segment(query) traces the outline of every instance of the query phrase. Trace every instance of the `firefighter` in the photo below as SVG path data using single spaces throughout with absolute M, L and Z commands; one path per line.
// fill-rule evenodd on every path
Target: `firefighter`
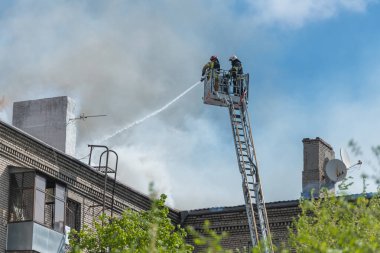
M 205 75 L 207 71 L 209 71 L 208 73 L 207 80 L 209 80 L 211 76 L 212 70 L 214 70 L 214 91 L 217 92 L 219 88 L 218 77 L 218 75 L 220 71 L 220 66 L 219 61 L 217 57 L 213 55 L 213 56 L 210 57 L 210 61 L 206 64 L 204 66 L 202 70 L 202 77 L 201 81 L 203 81 L 205 77 L 203 76 Z
M 237 57 L 236 55 L 232 55 L 229 59 L 229 60 L 231 63 L 231 68 L 229 71 L 229 73 L 232 78 L 234 89 L 234 93 L 237 93 L 239 89 L 239 87 L 238 87 L 240 83 L 239 77 L 243 74 L 243 70 L 241 62 Z M 239 79 L 239 83 L 238 81 Z

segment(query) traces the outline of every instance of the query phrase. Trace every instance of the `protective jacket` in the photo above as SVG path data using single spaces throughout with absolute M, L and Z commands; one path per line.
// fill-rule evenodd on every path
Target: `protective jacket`
M 202 70 L 202 76 L 204 76 L 207 70 L 216 69 L 214 70 L 220 71 L 220 65 L 218 60 L 214 60 L 216 61 L 211 61 L 204 65 L 203 69 Z
M 243 70 L 242 65 L 239 59 L 234 59 L 236 60 L 231 61 L 232 66 L 230 70 L 229 71 L 233 77 L 236 77 L 237 74 L 241 75 L 242 73 L 243 75 Z

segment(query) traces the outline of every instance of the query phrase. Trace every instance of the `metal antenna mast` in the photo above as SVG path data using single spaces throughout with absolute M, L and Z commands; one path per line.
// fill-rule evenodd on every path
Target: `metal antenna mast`
M 204 81 L 204 95 L 203 99 L 206 104 L 228 107 L 235 147 L 239 168 L 242 178 L 242 186 L 244 195 L 246 210 L 251 237 L 252 245 L 258 245 L 260 241 L 264 243 L 264 249 L 266 253 L 274 252 L 271 239 L 269 224 L 259 175 L 259 171 L 254 144 L 247 106 L 248 98 L 249 78 L 248 74 L 237 75 L 236 78 L 231 78 L 227 71 L 219 71 L 211 70 L 206 73 Z M 258 223 L 256 222 L 255 214 L 257 215 Z
M 81 113 L 79 117 L 74 118 L 70 118 L 67 123 L 67 125 L 68 125 L 73 122 L 77 120 L 84 120 L 88 118 L 100 117 L 104 117 L 108 115 L 86 115 L 83 113 Z

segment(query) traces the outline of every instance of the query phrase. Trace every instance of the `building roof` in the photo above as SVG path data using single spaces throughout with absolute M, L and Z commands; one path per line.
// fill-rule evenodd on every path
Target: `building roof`
M 90 166 L 75 158 L 49 145 L 21 130 L 0 120 L 0 137 L 5 140 L 0 145 L 0 152 L 3 151 L 11 155 L 10 159 L 22 160 L 31 167 L 35 167 L 63 181 L 67 182 L 68 188 L 72 187 L 81 190 L 89 196 L 93 195 L 93 199 L 102 199 L 102 194 L 87 186 L 83 180 L 78 180 L 79 177 L 103 190 L 104 186 L 104 174 L 100 173 Z M 118 181 L 117 180 L 115 190 L 115 195 L 129 204 L 122 203 L 115 201 L 115 208 L 121 211 L 128 207 L 137 210 L 148 210 L 151 206 L 151 200 L 148 196 Z M 169 216 L 174 220 L 178 219 L 179 211 L 169 207 L 170 212 Z M 56 166 L 57 170 L 53 170 L 47 166 L 43 164 L 41 158 Z M 41 161 L 31 160 L 28 155 L 34 156 Z M 113 184 L 113 179 L 109 178 L 109 182 Z
M 104 186 L 104 175 L 93 168 L 74 157 L 70 156 L 23 131 L 0 120 L 0 136 L 11 143 L 13 143 L 22 148 L 23 150 L 36 155 L 48 160 L 59 167 L 63 167 L 70 172 L 63 175 L 56 173 L 57 178 L 66 181 L 75 181 L 78 176 L 85 177 L 85 180 L 101 188 Z M 119 207 L 119 210 L 128 207 L 138 210 L 146 210 L 150 208 L 151 204 L 150 198 L 146 195 L 118 181 L 116 183 L 115 195 L 124 200 L 129 204 L 125 206 L 120 203 L 114 207 Z M 239 205 L 237 206 L 214 207 L 191 210 L 181 211 L 173 208 L 169 208 L 170 212 L 169 216 L 174 220 L 179 221 L 180 216 L 182 217 L 190 215 L 200 215 L 214 213 L 227 213 L 241 211 L 245 211 L 245 205 Z M 277 208 L 298 206 L 300 200 L 289 200 L 287 201 L 266 202 L 266 207 L 268 210 Z M 78 182 L 71 182 L 76 185 L 81 184 Z M 113 182 L 113 178 L 109 178 L 110 182 Z M 0 152 L 2 147 L 0 146 Z

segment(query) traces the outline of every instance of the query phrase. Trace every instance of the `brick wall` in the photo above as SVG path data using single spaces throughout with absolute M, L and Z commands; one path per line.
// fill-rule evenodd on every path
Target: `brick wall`
M 7 229 L 8 211 L 9 186 L 9 176 L 7 171 L 7 167 L 8 165 L 12 165 L 17 166 L 18 164 L 8 159 L 3 156 L 3 152 L 0 151 L 0 193 L 1 191 L 0 198 L 0 252 L 5 252 L 6 244 Z
M 197 231 L 201 233 L 203 232 L 202 226 L 207 219 L 211 224 L 210 228 L 220 234 L 224 231 L 228 233 L 228 238 L 221 242 L 222 246 L 227 249 L 236 249 L 243 250 L 251 245 L 250 234 L 245 207 L 243 204 L 243 206 L 214 208 L 195 210 L 181 212 L 181 224 L 183 227 L 192 226 Z M 288 237 L 288 228 L 293 220 L 300 212 L 298 201 L 285 201 L 281 202 L 266 203 L 266 206 L 273 244 L 279 246 L 282 242 L 286 242 Z M 196 247 L 196 252 L 202 251 L 203 247 Z M 193 244 L 192 238 L 188 237 L 188 243 Z M 256 222 L 259 222 L 256 216 Z
M 304 158 L 304 167 L 302 173 L 302 196 L 306 197 L 310 197 L 310 193 L 314 188 L 314 195 L 319 197 L 319 192 L 322 187 L 328 188 L 332 192 L 334 192 L 334 184 L 328 179 L 326 175 L 325 170 L 326 163 L 330 160 L 335 158 L 335 154 L 334 151 L 330 145 L 319 137 L 315 139 L 311 139 L 307 138 L 303 139 L 303 143 L 304 149 L 303 148 Z
M 0 121 L 0 191 L 0 217 L 7 217 L 9 181 L 7 166 L 13 165 L 37 170 L 66 183 L 68 190 L 68 197 L 81 204 L 81 220 L 83 224 L 91 225 L 94 219 L 101 211 L 104 176 L 85 164 L 64 154 L 26 134 Z M 228 239 L 222 240 L 222 245 L 229 249 L 243 248 L 250 246 L 250 237 L 245 208 L 246 206 L 211 208 L 205 209 L 180 212 L 170 209 L 169 216 L 174 223 L 184 226 L 193 226 L 196 230 L 201 231 L 205 220 L 210 220 L 212 229 L 219 233 L 226 231 L 229 235 Z M 328 183 L 324 174 L 324 166 L 328 160 L 334 158 L 334 152 L 330 146 L 320 138 L 314 139 L 304 139 L 304 157 L 303 186 L 316 182 L 319 190 L 320 185 Z M 274 244 L 279 245 L 287 239 L 287 228 L 291 223 L 292 219 L 300 212 L 297 200 L 270 203 L 266 203 L 269 223 Z M 116 186 L 115 197 L 115 211 L 120 212 L 126 208 L 131 208 L 138 211 L 150 208 L 150 201 L 148 197 L 118 182 Z M 5 251 L 6 229 L 6 221 L 0 224 L 0 252 Z M 109 206 L 110 192 L 107 192 L 107 205 Z
M 81 225 L 86 224 L 91 226 L 95 217 L 97 217 L 102 211 L 104 176 L 85 164 L 57 150 L 11 126 L 0 121 L 0 218 L 0 228 L 0 253 L 5 251 L 8 204 L 9 178 L 7 168 L 9 166 L 14 166 L 33 169 L 67 184 L 68 197 L 80 203 L 81 205 Z M 115 191 L 115 215 L 119 214 L 128 207 L 137 211 L 150 209 L 151 202 L 148 196 L 138 192 L 117 181 Z M 169 217 L 173 220 L 174 223 L 179 223 L 179 214 L 176 210 L 170 209 Z M 108 187 L 106 195 L 106 205 L 109 209 L 111 201 L 111 187 Z M 113 180 L 109 179 L 109 185 L 113 184 Z M 108 208 L 107 214 L 111 214 Z

